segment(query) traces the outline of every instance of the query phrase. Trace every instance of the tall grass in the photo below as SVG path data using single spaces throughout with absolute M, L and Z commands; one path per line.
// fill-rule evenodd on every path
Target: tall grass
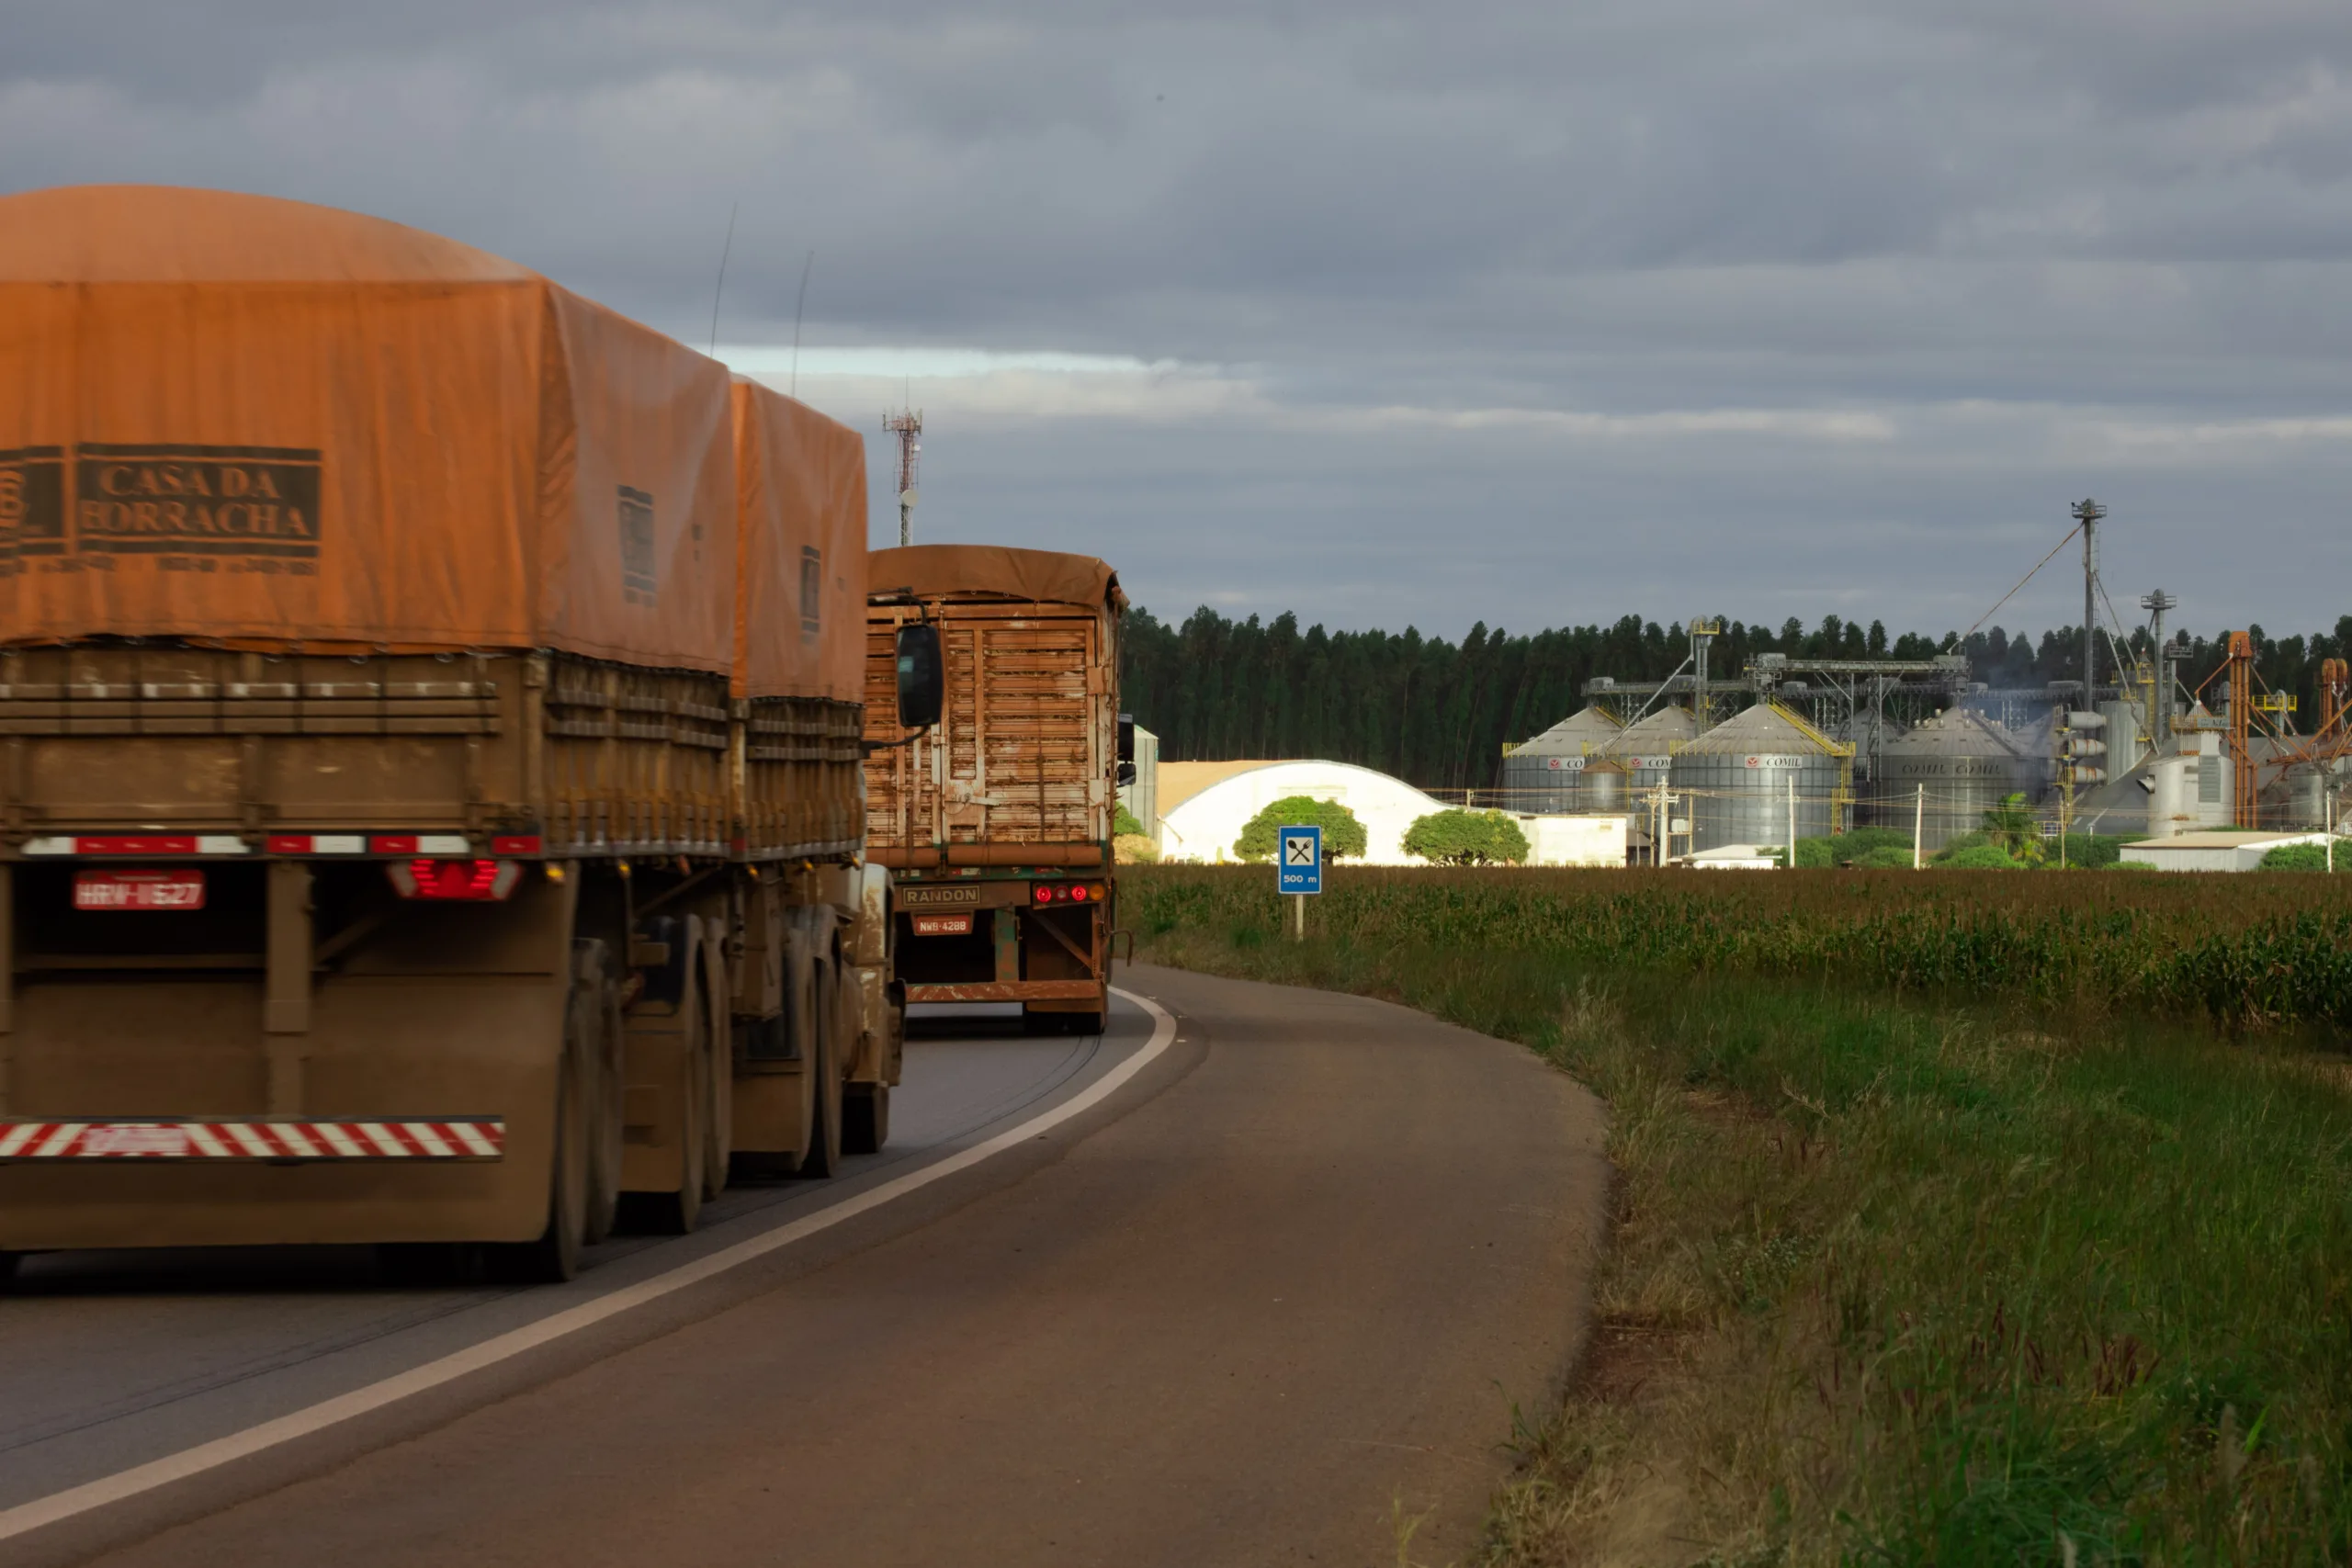
M 1831 978 L 1849 986 L 2008 998 L 2035 1007 L 2066 1006 L 2175 1015 L 2190 1011 L 2238 1028 L 2304 1023 L 2352 1028 L 2352 897 L 2324 879 L 2109 873 L 2097 876 L 2022 878 L 1994 873 L 1824 872 L 1454 871 L 1345 869 L 1332 872 L 1310 918 L 1328 939 L 1378 947 L 1436 941 L 1453 947 L 1540 952 L 1579 964 Z M 1270 879 L 1227 868 L 1169 867 L 1122 882 L 1123 922 L 1147 932 L 1182 928 L 1272 932 L 1278 918 Z
M 1714 899 L 1800 931 L 1736 933 L 1685 877 L 1555 879 L 1551 892 L 1470 874 L 1356 874 L 1335 880 L 1305 945 L 1283 941 L 1266 874 L 1167 869 L 1121 879 L 1125 918 L 1159 961 L 1385 995 L 1544 1051 L 1608 1100 L 1621 1181 L 1615 1235 L 1600 1289 L 1595 1367 L 1565 1410 L 1517 1436 L 1530 1463 L 1496 1505 L 1493 1562 L 2343 1563 L 2352 1537 L 2352 1068 L 2307 1039 L 2249 1035 L 2245 1024 L 2335 1018 L 2328 998 L 2249 958 L 2245 933 L 2341 929 L 2326 905 L 2193 883 L 2244 901 L 2199 920 L 2193 889 L 2153 886 L 2142 904 L 2098 891 L 2019 901 L 1996 876 L 1976 899 L 1792 875 L 1734 877 Z M 2098 985 L 2018 984 L 1985 953 L 2017 952 L 2030 967 L 2071 934 Z M 2165 1014 L 2182 972 L 2206 975 L 2194 1011 L 2233 1022 L 2234 1034 Z M 1954 933 L 1932 996 L 1917 987 L 1920 951 L 1938 927 Z M 2236 959 L 2184 971 L 2177 950 L 2220 935 Z M 1907 957 L 1868 951 L 1861 934 L 1908 932 Z

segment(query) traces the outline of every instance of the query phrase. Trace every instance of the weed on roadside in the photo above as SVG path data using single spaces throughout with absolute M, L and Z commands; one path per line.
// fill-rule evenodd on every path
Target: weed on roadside
M 2295 1037 L 2260 1038 L 2065 998 L 1969 1005 L 1794 976 L 1589 963 L 1548 947 L 1354 927 L 1300 943 L 1229 942 L 1229 919 L 1197 926 L 1177 913 L 1145 951 L 1151 961 L 1385 997 L 1539 1050 L 1607 1101 L 1618 1181 L 1587 1368 L 1561 1412 L 1522 1418 L 1511 1440 L 1521 1462 L 1489 1517 L 1490 1563 L 2343 1563 L 2352 1553 L 2352 1104 L 2342 1066 Z M 1220 908 L 1196 888 L 1159 908 Z

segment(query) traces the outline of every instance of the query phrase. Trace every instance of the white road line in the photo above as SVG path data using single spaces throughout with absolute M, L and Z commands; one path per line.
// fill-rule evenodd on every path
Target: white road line
M 1148 1012 L 1155 1023 L 1148 1043 L 1080 1093 L 1049 1111 L 959 1152 L 771 1231 L 360 1389 L 181 1451 L 0 1512 L 0 1540 L 10 1540 L 320 1432 L 558 1340 L 748 1263 L 1013 1148 L 1100 1104 L 1165 1051 L 1175 1037 L 1173 1016 L 1151 999 L 1114 987 L 1113 993 Z

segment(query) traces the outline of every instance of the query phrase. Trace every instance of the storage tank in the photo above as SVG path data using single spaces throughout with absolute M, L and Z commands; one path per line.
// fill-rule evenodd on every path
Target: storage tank
M 1578 776 L 1572 809 L 1582 813 L 1609 814 L 1636 812 L 1639 807 L 1629 803 L 1629 774 L 1624 763 L 1607 758 L 1597 758 L 1589 761 Z
M 2108 771 L 2110 777 L 2120 777 L 2142 761 L 2144 710 L 2138 703 L 2124 701 L 2107 701 L 2098 705 L 2098 711 L 2105 721 L 2104 738 L 2109 749 Z
M 1509 810 L 1555 815 L 1575 810 L 1577 778 L 1589 756 L 1623 731 L 1623 723 L 1595 704 L 1589 705 L 1508 751 L 1503 758 L 1501 784 Z
M 1881 755 L 1881 777 L 1873 789 L 1869 820 L 1874 825 L 1909 832 L 1919 816 L 1922 851 L 1932 853 L 1961 834 L 1979 829 L 1985 812 L 1998 807 L 2010 793 L 2036 795 L 2049 765 L 2030 751 L 2029 739 L 1975 711 L 1951 709 L 1884 743 Z
M 1797 837 L 1820 837 L 1844 830 L 1850 786 L 1852 749 L 1834 742 L 1782 708 L 1758 704 L 1681 746 L 1674 753 L 1669 775 L 1671 789 L 1690 795 L 1679 808 L 1692 823 L 1691 851 L 1695 852 L 1734 844 L 1785 844 L 1789 836 L 1791 783 L 1794 785 Z
M 1594 803 L 1592 791 L 1579 791 L 1574 808 L 1580 811 L 1644 810 L 1643 796 L 1668 780 L 1670 759 L 1675 747 L 1693 738 L 1697 729 L 1690 711 L 1669 705 L 1651 713 L 1624 728 L 1594 753 L 1594 761 L 1607 759 L 1623 767 L 1623 796 L 1619 804 L 1604 807 Z
M 2346 760 L 2339 758 L 2289 764 L 2277 783 L 2265 792 L 2261 804 L 2264 826 L 2314 830 L 2327 828 L 2330 818 L 2325 798 L 2332 784 L 2340 791 L 2346 781 Z

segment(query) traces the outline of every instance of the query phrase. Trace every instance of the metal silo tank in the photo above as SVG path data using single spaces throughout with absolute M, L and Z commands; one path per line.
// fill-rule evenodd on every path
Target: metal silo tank
M 1574 809 L 1593 814 L 1622 814 L 1637 808 L 1627 801 L 1629 775 L 1623 764 L 1605 757 L 1590 761 L 1580 773 Z
M 1669 787 L 1690 796 L 1679 809 L 1692 821 L 1691 851 L 1700 852 L 1735 844 L 1782 845 L 1788 841 L 1792 784 L 1797 837 L 1825 837 L 1839 829 L 1850 773 L 1851 748 L 1839 746 L 1778 707 L 1759 704 L 1680 747 L 1673 756 Z
M 1625 804 L 1604 807 L 1592 804 L 1590 791 L 1581 793 L 1576 809 L 1587 811 L 1642 811 L 1647 795 L 1668 779 L 1673 748 L 1693 738 L 1697 728 L 1689 710 L 1668 706 L 1649 714 L 1626 728 L 1596 751 L 1595 760 L 1606 759 L 1624 768 Z
M 1589 705 L 1512 749 L 1503 758 L 1502 783 L 1508 809 L 1539 813 L 1562 813 L 1576 810 L 1577 781 L 1590 754 L 1623 732 L 1622 723 L 1596 705 Z
M 1923 851 L 1932 853 L 1961 834 L 1980 829 L 1984 813 L 1999 807 L 2011 792 L 2033 795 L 2046 764 L 2031 753 L 2030 740 L 1975 713 L 1954 708 L 1885 743 L 1871 817 L 1878 825 L 1908 831 L 1918 813 Z

